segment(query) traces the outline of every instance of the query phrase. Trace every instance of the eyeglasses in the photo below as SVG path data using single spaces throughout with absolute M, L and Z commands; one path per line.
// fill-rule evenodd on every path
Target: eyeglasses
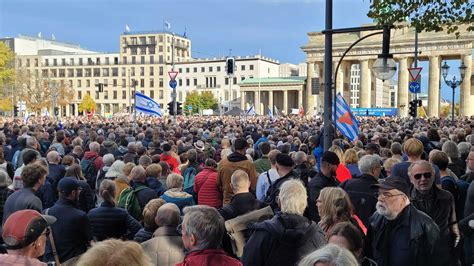
M 417 180 L 421 179 L 422 176 L 427 179 L 430 179 L 432 177 L 432 173 L 430 172 L 424 172 L 426 173 L 421 173 L 413 175 L 415 176 L 413 177 Z
M 182 224 L 179 224 L 176 228 L 176 232 L 180 235 L 182 234 Z
M 373 194 L 376 196 L 374 197 L 378 198 L 380 197 L 382 199 L 392 198 L 392 197 L 404 195 L 403 193 L 399 194 L 392 194 L 388 192 L 384 192 L 380 193 L 377 192 Z

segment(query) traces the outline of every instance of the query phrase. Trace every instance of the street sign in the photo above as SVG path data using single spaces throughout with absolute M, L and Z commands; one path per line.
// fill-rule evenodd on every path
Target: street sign
M 175 80 L 177 76 L 179 73 L 178 71 L 168 71 L 169 76 L 171 80 Z
M 413 81 L 409 83 L 409 91 L 412 93 L 420 93 L 421 91 L 421 87 L 418 81 Z
M 169 81 L 169 86 L 174 89 L 175 89 L 177 85 L 177 81 L 174 79 L 173 79 Z
M 418 67 L 416 68 L 408 68 L 408 69 L 410 76 L 411 80 L 409 81 L 414 81 L 418 80 L 419 77 L 422 69 L 422 67 Z
M 188 105 L 188 110 L 192 111 L 193 110 L 193 106 L 192 105 Z

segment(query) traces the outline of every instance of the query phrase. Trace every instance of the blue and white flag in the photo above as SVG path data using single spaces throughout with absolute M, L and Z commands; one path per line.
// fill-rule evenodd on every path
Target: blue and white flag
M 272 109 L 269 105 L 268 110 L 267 114 L 268 116 L 271 120 L 274 120 L 273 111 L 272 113 Z
M 169 30 L 171 28 L 171 24 L 167 21 L 163 21 L 163 27 Z
M 255 116 L 256 114 L 256 112 L 253 104 L 247 111 L 246 114 L 248 116 Z
M 337 129 L 346 137 L 352 142 L 358 139 L 359 130 L 358 123 L 351 111 L 349 106 L 344 99 L 342 95 L 339 92 L 336 97 L 335 109 L 335 113 L 333 107 L 333 121 L 335 117 L 336 125 Z
M 26 124 L 27 124 L 29 120 L 29 116 L 30 117 L 28 112 L 26 110 L 23 121 L 25 125 Z
M 138 92 L 136 92 L 135 97 L 135 107 L 137 111 L 147 114 L 152 115 L 162 116 L 160 105 L 155 102 L 154 100 L 143 94 Z

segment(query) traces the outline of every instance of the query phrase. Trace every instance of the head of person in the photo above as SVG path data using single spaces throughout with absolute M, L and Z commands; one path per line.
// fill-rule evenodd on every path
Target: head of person
M 293 160 L 289 155 L 282 153 L 281 153 L 276 156 L 276 169 L 280 177 L 282 177 L 291 172 L 295 165 L 294 161 Z
M 113 164 L 115 160 L 114 155 L 109 153 L 110 154 L 105 154 L 103 157 L 103 162 L 105 166 L 109 167 Z
M 37 258 L 44 255 L 47 237 L 50 232 L 49 231 L 50 225 L 56 222 L 56 218 L 48 215 L 42 215 L 38 212 L 34 210 L 20 210 L 12 214 L 7 218 L 3 227 L 2 237 L 5 247 L 9 254 L 13 254 L 25 256 L 31 258 Z
M 435 149 L 433 153 L 430 152 L 429 162 L 435 165 L 439 168 L 440 171 L 446 171 L 447 168 L 449 164 L 449 159 L 446 153 Z
M 107 179 L 104 179 L 101 183 L 99 189 L 99 194 L 102 199 L 106 202 L 116 207 L 117 203 L 115 199 L 116 187 L 115 183 L 111 180 Z
M 399 177 L 388 177 L 383 179 L 379 179 L 379 183 L 372 186 L 378 188 L 378 194 L 376 208 L 377 213 L 383 216 L 388 220 L 392 220 L 396 219 L 406 206 L 410 204 L 409 194 L 410 196 L 410 185 Z
M 165 154 L 167 154 L 171 153 L 172 147 L 169 143 L 165 143 L 162 145 L 162 149 Z
M 334 146 L 331 146 L 328 150 L 335 153 L 338 157 L 341 162 L 343 162 L 343 150 L 341 149 L 342 148 L 336 145 L 332 145 Z
M 329 151 L 325 151 L 327 152 L 324 152 L 321 158 L 321 163 L 320 170 L 323 175 L 330 177 L 335 177 L 336 175 L 336 171 L 340 163 L 340 160 L 336 153 Z
M 162 171 L 162 176 L 168 176 L 171 172 L 171 171 L 170 167 L 168 163 L 164 161 L 160 161 L 162 162 L 159 162 L 160 167 L 161 165 Z
M 327 187 L 322 189 L 316 203 L 320 217 L 321 217 L 321 221 L 325 226 L 330 227 L 336 223 L 344 221 L 349 221 L 352 216 L 353 208 L 350 199 L 348 195 L 343 189 L 335 187 Z
M 66 155 L 62 160 L 61 164 L 65 166 L 67 168 L 72 165 L 75 161 L 74 157 L 70 155 Z
M 460 158 L 466 158 L 470 151 L 472 146 L 469 142 L 461 142 L 457 145 L 458 147 L 458 149 Z
M 301 181 L 295 179 L 291 179 L 286 181 L 281 185 L 280 190 L 278 197 L 278 203 L 282 213 L 301 215 L 303 214 L 307 206 L 307 194 L 306 189 Z
M 402 162 L 399 159 L 395 158 L 388 158 L 388 159 L 384 161 L 383 166 L 384 169 L 387 175 L 387 176 L 391 176 L 392 167 L 396 164 Z
M 474 151 L 471 151 L 468 155 L 466 159 L 466 162 L 467 170 L 473 172 L 474 170 Z
M 162 170 L 161 166 L 159 164 L 153 163 L 146 168 L 146 176 L 148 177 L 159 178 L 161 176 Z
M 93 265 L 115 265 L 119 266 L 134 265 L 138 265 L 149 266 L 153 265 L 141 246 L 141 245 L 133 241 L 124 241 L 116 239 L 110 239 L 94 243 L 91 248 L 80 257 L 76 265 L 80 266 Z
M 217 162 L 215 160 L 211 159 L 206 159 L 205 163 L 205 167 L 213 169 L 217 169 Z
M 169 189 L 182 190 L 183 188 L 184 180 L 183 176 L 180 175 L 176 173 L 172 173 L 168 175 L 166 179 L 166 185 L 168 188 Z
M 100 145 L 99 143 L 94 141 L 93 143 L 92 141 L 89 145 L 89 150 L 93 152 L 99 153 L 100 149 Z
M 144 183 L 146 179 L 146 171 L 144 167 L 140 165 L 136 166 L 134 166 L 131 171 L 130 174 L 132 180 L 137 183 Z
M 150 156 L 146 155 L 141 155 L 143 156 L 140 156 L 138 163 L 140 165 L 146 169 L 151 163 L 152 165 L 152 160 Z
M 266 142 L 263 142 L 259 144 L 259 150 L 261 151 L 262 155 L 267 156 L 271 149 L 271 147 L 270 143 Z
M 359 160 L 358 167 L 362 174 L 365 174 L 370 175 L 378 179 L 381 173 L 382 169 L 381 160 L 379 156 L 377 155 L 365 155 Z
M 156 223 L 158 227 L 164 227 L 164 226 L 176 228 L 178 225 L 180 221 L 180 211 L 176 204 L 172 203 L 166 203 L 160 207 L 157 211 L 155 218 L 155 223 Z
M 455 159 L 459 158 L 459 152 L 458 147 L 454 141 L 449 141 L 444 142 L 442 146 L 442 151 L 446 153 L 450 159 Z
M 347 249 L 357 258 L 361 258 L 363 253 L 363 243 L 364 237 L 360 230 L 354 226 L 351 222 L 342 222 L 336 224 L 327 234 L 328 244 L 334 244 Z
M 302 152 L 303 151 L 299 151 L 295 153 L 294 158 L 295 165 L 302 165 L 306 163 L 307 161 L 307 157 L 306 153 Z
M 37 149 L 38 147 L 38 142 L 36 138 L 34 137 L 28 137 L 26 140 L 26 146 L 33 149 Z
M 357 155 L 357 151 L 355 149 L 351 148 L 345 151 L 343 156 L 343 160 L 345 164 L 354 164 L 352 165 L 358 164 L 359 159 Z
M 407 140 L 406 140 L 403 145 L 403 150 L 406 155 L 410 158 L 414 160 L 419 160 L 421 157 L 423 153 L 424 149 L 423 143 L 419 140 L 415 138 L 411 138 Z
M 184 246 L 187 251 L 201 250 L 212 249 L 216 249 L 220 247 L 225 230 L 224 219 L 215 208 L 202 205 L 185 207 L 183 221 L 181 225 L 181 233 Z
M 66 177 L 73 177 L 77 179 L 78 180 L 86 180 L 86 178 L 84 176 L 80 165 L 76 163 L 74 163 L 68 168 L 65 174 Z
M 22 157 L 24 165 L 27 165 L 33 163 L 39 156 L 38 152 L 34 150 L 28 150 L 23 153 Z
M 189 162 L 190 166 L 192 164 L 195 164 L 198 160 L 198 154 L 196 149 L 191 149 L 186 152 L 186 158 Z
M 77 155 L 78 156 L 82 155 L 83 151 L 83 148 L 81 146 L 77 145 L 78 146 L 74 146 L 73 150 L 73 154 Z
M 393 143 L 392 143 L 390 147 L 390 151 L 392 154 L 393 155 L 401 156 L 402 154 L 402 145 L 400 143 L 396 142 L 395 142 Z
M 249 192 L 250 184 L 249 176 L 248 175 L 245 171 L 241 170 L 235 170 L 231 177 L 231 181 L 230 185 L 232 190 L 234 194 L 245 193 Z
M 154 231 L 158 227 L 155 220 L 156 215 L 158 210 L 166 203 L 163 199 L 159 198 L 157 199 L 153 199 L 148 202 L 145 206 L 142 213 L 143 217 L 143 223 L 145 228 L 150 231 Z
M 432 165 L 427 161 L 421 160 L 413 163 L 409 166 L 408 170 L 408 174 L 410 178 L 410 181 L 413 185 L 416 190 L 421 193 L 428 193 L 432 189 L 435 179 L 435 171 Z M 434 156 L 437 154 L 433 155 Z
M 21 175 L 22 180 L 25 188 L 33 188 L 37 190 L 45 183 L 46 177 L 48 173 L 48 169 L 42 165 L 38 163 L 30 163 L 24 167 L 22 172 Z
M 78 180 L 76 178 L 72 177 L 63 177 L 58 183 L 58 189 L 60 198 L 69 200 L 73 201 L 77 201 L 82 190 Z
M 275 149 L 271 150 L 268 154 L 269 160 L 271 164 L 272 168 L 275 168 L 277 163 L 277 159 L 276 161 L 277 155 L 281 153 L 278 149 Z
M 248 146 L 248 145 L 247 141 L 243 138 L 236 138 L 233 143 L 233 147 L 234 151 L 239 153 L 243 155 L 245 155 L 245 152 Z
M 359 264 L 355 257 L 350 251 L 345 248 L 333 244 L 329 244 L 309 254 L 305 257 L 299 262 L 298 266 L 358 266 Z
M 61 161 L 61 157 L 57 151 L 52 151 L 48 152 L 46 157 L 48 161 L 48 163 L 53 164 L 59 164 Z

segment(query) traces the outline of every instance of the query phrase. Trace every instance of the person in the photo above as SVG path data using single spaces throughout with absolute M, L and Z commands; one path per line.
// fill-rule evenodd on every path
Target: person
M 350 172 L 346 167 L 344 164 L 343 158 L 343 153 L 342 148 L 336 145 L 333 145 L 327 150 L 333 152 L 338 156 L 340 163 L 337 168 L 336 171 L 336 178 L 339 182 L 343 182 L 351 178 L 352 178 L 352 176 Z M 368 146 L 366 150 L 368 151 Z
M 167 183 L 168 190 L 160 197 L 168 203 L 173 203 L 178 206 L 180 210 L 187 206 L 191 206 L 195 204 L 192 195 L 188 194 L 188 193 L 183 191 L 183 187 L 184 179 L 181 175 L 175 173 L 171 173 L 167 178 Z
M 91 189 L 95 190 L 95 183 L 99 170 L 104 166 L 103 159 L 99 154 L 100 150 L 100 144 L 94 141 L 89 144 L 89 151 L 85 152 L 82 160 L 80 165 L 86 179 Z M 87 167 L 90 163 L 92 167 Z
M 3 220 L 2 224 L 4 224 L 7 218 L 13 213 L 20 210 L 29 209 L 35 210 L 41 212 L 43 207 L 40 199 L 35 194 L 38 190 L 45 182 L 47 173 L 47 169 L 39 164 L 33 163 L 24 167 L 21 176 L 24 184 L 23 188 L 15 192 L 8 197 L 5 203 L 3 211 Z
M 98 172 L 95 185 L 96 190 L 94 191 L 97 196 L 99 195 L 99 192 L 100 184 L 106 177 L 107 172 L 111 169 L 111 167 L 115 160 L 113 154 L 108 153 L 103 155 L 103 161 L 104 165 Z
M 351 252 L 355 257 L 358 261 L 360 266 L 376 266 L 376 262 L 364 256 L 363 252 L 364 242 L 364 237 L 359 228 L 358 228 L 349 222 L 342 222 L 337 224 L 330 230 L 326 236 L 328 240 L 328 244 L 333 244 L 345 248 Z
M 347 192 L 354 207 L 354 212 L 361 220 L 366 227 L 369 225 L 369 219 L 375 211 L 375 207 L 378 199 L 374 196 L 377 191 L 377 189 L 370 186 L 377 184 L 382 168 L 380 158 L 376 155 L 365 155 L 360 159 L 358 164 L 361 174 L 358 178 L 349 179 L 339 186 Z
M 147 178 L 146 179 L 146 184 L 147 186 L 155 191 L 158 197 L 162 195 L 166 190 L 164 185 L 159 181 L 162 171 L 162 169 L 160 165 L 156 163 L 153 163 L 146 167 L 146 174 Z
M 466 181 L 471 184 L 474 179 L 474 151 L 470 151 L 466 159 L 466 170 L 467 168 L 466 174 L 464 174 L 461 178 L 461 179 Z
M 469 225 L 472 219 L 474 221 L 474 182 L 471 182 L 468 188 L 465 205 L 464 215 L 464 219 L 459 222 L 459 226 L 463 233 L 465 237 L 464 246 L 465 260 L 467 264 L 474 264 L 474 233 L 473 228 Z M 469 156 L 474 153 L 470 152 Z M 468 160 L 468 168 L 470 162 Z
M 267 171 L 271 169 L 271 163 L 268 157 L 268 153 L 270 152 L 271 148 L 270 144 L 266 141 L 262 142 L 258 144 L 258 149 L 262 154 L 262 156 L 254 162 L 254 164 L 257 174 L 261 175 L 260 174 Z
M 108 170 L 105 174 L 105 178 L 112 180 L 115 180 L 119 175 L 123 175 L 124 174 L 123 169 L 125 165 L 125 163 L 124 162 L 120 160 L 115 160 L 117 161 L 114 161 Z
M 244 248 L 242 259 L 243 265 L 294 265 L 305 256 L 315 250 L 321 247 L 325 244 L 324 234 L 320 227 L 314 222 L 303 216 L 305 210 L 307 205 L 307 196 L 306 189 L 300 180 L 290 179 L 281 185 L 278 201 L 281 211 L 276 214 L 272 219 L 249 226 L 249 229 L 255 230 L 248 241 Z
M 167 190 L 166 184 L 167 176 L 172 173 L 172 172 L 168 163 L 163 161 L 159 161 L 161 162 L 157 163 L 161 166 L 162 170 L 161 175 L 159 179 L 159 180 L 162 184 L 164 188 L 165 189 Z
M 434 250 L 435 254 L 442 254 L 437 262 L 441 265 L 458 265 L 458 258 L 455 249 L 459 243 L 461 237 L 458 226 L 456 222 L 456 216 L 454 198 L 447 190 L 440 189 L 434 185 L 434 170 L 431 164 L 425 160 L 420 160 L 411 164 L 408 170 L 411 182 L 413 185 L 411 192 L 411 201 L 414 207 L 430 216 L 438 226 L 440 231 L 440 236 L 438 241 L 435 246 Z M 436 154 L 440 155 L 444 152 L 439 152 Z
M 13 182 L 10 186 L 10 188 L 16 191 L 24 187 L 24 183 L 22 180 L 22 173 L 25 166 L 34 163 L 39 159 L 36 151 L 34 150 L 30 150 L 23 153 L 23 163 L 20 167 L 15 170 L 14 175 Z
M 155 219 L 157 212 L 166 202 L 163 199 L 159 198 L 158 199 L 154 199 L 147 203 L 142 213 L 143 217 L 143 227 L 134 236 L 133 240 L 139 243 L 142 243 L 152 238 L 153 234 L 157 228 L 157 225 Z
M 179 167 L 179 163 L 175 157 L 173 156 L 172 155 L 172 146 L 168 143 L 164 143 L 162 146 L 163 152 L 160 157 L 160 161 L 165 162 L 170 166 L 170 168 L 171 172 L 175 173 L 180 174 Z
M 142 247 L 138 243 L 131 241 L 124 241 L 116 239 L 110 239 L 100 242 L 94 243 L 90 249 L 79 258 L 76 265 L 79 266 L 102 265 L 127 266 L 131 265 L 150 266 L 155 265 L 150 260 L 150 259 L 143 251 Z
M 392 157 L 387 159 L 383 162 L 383 170 L 385 171 L 386 177 L 392 176 L 392 172 L 391 172 L 394 165 L 400 163 L 401 161 L 401 160 L 397 158 Z
M 314 169 L 313 169 L 308 166 L 307 161 L 307 156 L 304 152 L 300 151 L 299 151 L 295 153 L 294 158 L 295 165 L 294 172 L 297 177 L 302 181 L 306 188 L 308 185 L 308 181 L 318 174 L 317 173 Z
M 194 190 L 197 196 L 197 200 L 199 205 L 206 205 L 211 207 L 218 208 L 222 207 L 222 193 L 218 190 L 217 183 L 217 164 L 215 160 L 211 159 L 207 159 L 205 162 L 205 167 L 195 176 L 194 185 Z
M 395 176 L 383 179 L 379 179 L 379 183 L 373 186 L 378 187 L 378 201 L 376 205 L 376 211 L 370 220 L 367 237 L 370 244 L 366 246 L 366 254 L 376 262 L 380 266 L 393 265 L 391 266 L 414 265 L 436 265 L 437 256 L 442 254 L 433 254 L 434 246 L 439 238 L 439 229 L 435 222 L 426 214 L 416 209 L 410 202 L 410 185 L 400 178 Z
M 181 227 L 181 235 L 184 247 L 187 252 L 184 259 L 181 263 L 176 264 L 176 266 L 211 266 L 215 265 L 238 266 L 243 265 L 240 261 L 227 255 L 220 247 L 225 230 L 224 220 L 215 208 L 202 205 L 190 206 L 184 209 L 184 215 Z
M 232 174 L 231 179 L 231 186 L 234 194 L 229 204 L 225 205 L 217 211 L 223 216 L 225 221 L 232 219 L 236 217 L 254 210 L 261 209 L 267 205 L 256 199 L 254 194 L 249 192 L 250 185 L 250 181 L 248 175 L 245 171 L 241 170 L 237 170 Z
M 465 172 L 466 166 L 466 162 L 460 159 L 459 156 L 459 152 L 457 144 L 453 141 L 447 141 L 443 143 L 442 147 L 442 151 L 446 153 L 449 158 L 449 163 L 448 168 L 458 177 L 462 176 Z
M 320 220 L 316 204 L 316 201 L 319 196 L 321 190 L 326 187 L 336 187 L 340 184 L 336 178 L 336 170 L 340 164 L 339 157 L 335 153 L 330 151 L 327 151 L 322 154 L 321 158 L 320 167 L 320 172 L 313 178 L 312 178 L 308 184 L 308 189 L 309 193 L 308 200 L 308 209 L 306 213 L 307 217 L 311 219 L 312 221 L 319 222 Z
M 57 221 L 52 226 L 52 235 L 55 242 L 58 257 L 60 262 L 63 263 L 75 257 L 80 255 L 86 251 L 92 238 L 89 221 L 85 212 L 77 208 L 76 205 L 81 191 L 81 187 L 77 179 L 70 177 L 63 177 L 58 184 L 59 198 L 53 207 L 45 210 L 44 213 L 56 217 Z M 44 258 L 49 261 L 53 259 L 53 251 L 50 243 L 48 241 Z
M 61 179 L 65 176 L 66 172 L 64 165 L 60 164 L 61 160 L 61 158 L 60 154 L 56 151 L 51 151 L 47 153 L 48 167 L 48 174 L 47 179 L 53 186 L 55 191 L 57 191 L 57 185 L 60 179 Z
M 219 188 L 223 193 L 223 204 L 227 204 L 230 202 L 232 195 L 232 190 L 230 187 L 230 179 L 234 171 L 240 169 L 246 171 L 249 176 L 251 183 L 251 191 L 254 192 L 256 187 L 257 175 L 254 164 L 245 156 L 245 152 L 248 144 L 246 140 L 242 138 L 237 138 L 239 139 L 235 139 L 233 146 L 234 152 L 228 156 L 222 159 L 218 167 L 218 174 L 217 183 Z
M 16 169 L 22 166 L 23 164 L 23 157 L 26 152 L 30 151 L 34 151 L 36 155 L 36 156 L 38 160 L 41 156 L 42 155 L 38 152 L 39 148 L 39 144 L 36 138 L 34 137 L 28 136 L 30 137 L 26 138 L 26 146 L 19 154 L 18 160 L 16 165 L 15 166 Z
M 87 213 L 93 208 L 95 207 L 95 194 L 87 182 L 86 178 L 83 176 L 80 165 L 75 163 L 70 166 L 66 172 L 65 176 L 70 177 L 77 179 L 81 187 L 81 192 L 77 203 L 77 207 Z
M 351 148 L 345 151 L 343 156 L 344 162 L 344 164 L 349 171 L 353 179 L 354 178 L 355 178 L 361 175 L 363 175 L 362 174 L 359 169 L 358 164 L 359 159 L 357 155 L 357 151 L 355 149 Z
M 114 133 L 110 133 L 107 135 L 107 139 L 102 143 L 100 155 L 103 156 L 106 154 L 112 154 L 112 156 L 117 151 L 118 147 L 117 143 L 115 141 L 115 137 L 116 137 Z
M 274 182 L 270 186 L 266 195 L 263 202 L 271 206 L 274 211 L 278 211 L 278 200 L 277 200 L 280 188 L 283 183 L 288 180 L 293 179 L 300 179 L 295 174 L 293 170 L 294 168 L 294 162 L 292 158 L 288 155 L 283 153 L 281 153 L 276 156 L 276 169 L 280 177 Z
M 258 200 L 263 201 L 269 188 L 272 183 L 276 181 L 280 177 L 276 169 L 276 159 L 277 155 L 281 153 L 278 149 L 273 149 L 268 153 L 268 157 L 271 165 L 271 168 L 267 171 L 261 173 L 258 177 L 256 188 L 256 196 Z
M 176 230 L 177 227 L 180 221 L 180 210 L 175 204 L 167 203 L 160 207 L 156 214 L 155 221 L 158 227 L 150 240 L 146 241 L 141 244 L 145 254 L 149 256 L 155 265 L 166 266 L 166 265 L 173 266 L 184 260 L 184 246 L 181 237 Z
M 4 218 L 3 217 L 3 212 L 5 203 L 7 199 L 10 195 L 14 193 L 14 191 L 8 187 L 10 185 L 11 181 L 6 172 L 2 171 L 0 171 L 0 217 Z M 1 225 L 0 227 L 0 232 L 1 230 Z
M 49 227 L 56 222 L 56 218 L 48 215 L 42 215 L 38 212 L 34 210 L 19 210 L 8 217 L 3 227 L 2 238 L 4 242 L 4 246 L 8 253 L 6 254 L 0 254 L 0 265 L 29 265 L 33 266 L 42 265 L 46 265 L 46 264 L 37 259 L 45 253 L 46 240 L 50 232 Z
M 345 248 L 333 244 L 329 244 L 309 254 L 299 262 L 298 266 L 324 266 L 328 265 L 333 266 L 357 266 L 359 265 L 357 260 L 352 253 Z
M 126 163 L 131 162 L 136 164 L 138 163 L 137 148 L 135 143 L 134 142 L 130 142 L 127 147 L 127 153 L 123 155 L 123 159 L 124 163 Z
M 109 238 L 132 239 L 135 235 L 142 227 L 126 210 L 116 207 L 117 205 L 115 198 L 115 190 L 116 190 L 114 182 L 106 179 L 101 184 L 99 188 L 99 194 L 103 201 L 100 206 L 89 211 L 87 215 L 90 223 L 93 237 L 96 241 L 101 241 Z

